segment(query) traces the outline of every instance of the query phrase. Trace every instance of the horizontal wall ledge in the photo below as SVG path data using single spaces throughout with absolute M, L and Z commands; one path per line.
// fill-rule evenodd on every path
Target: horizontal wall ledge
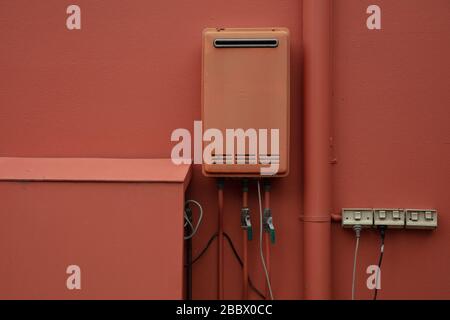
M 191 165 L 184 164 L 180 165 L 176 165 L 169 159 L 120 159 L 98 158 L 29 158 L 7 157 L 0 157 L 0 181 L 74 181 L 105 182 L 158 182 L 179 183 L 188 184 L 191 176 Z

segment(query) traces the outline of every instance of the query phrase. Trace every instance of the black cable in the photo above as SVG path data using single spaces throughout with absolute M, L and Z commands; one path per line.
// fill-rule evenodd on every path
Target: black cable
M 381 272 L 381 268 L 384 252 L 384 245 L 385 239 L 386 227 L 384 226 L 380 226 L 380 235 L 381 239 L 380 254 L 378 264 L 378 268 L 376 278 L 376 284 L 374 293 L 373 300 L 377 300 L 378 288 L 378 281 L 380 276 L 381 275 L 377 274 Z
M 212 236 L 209 240 L 207 244 L 199 254 L 192 260 L 191 265 L 192 265 L 202 257 L 203 255 L 207 250 L 218 235 L 217 231 L 216 233 L 212 235 Z
M 206 245 L 198 255 L 192 260 L 191 265 L 191 266 L 201 258 L 205 253 L 215 239 L 218 235 L 217 231 L 209 240 Z M 243 267 L 243 263 L 230 237 L 227 233 L 224 232 L 224 236 L 227 240 L 232 250 L 234 255 L 238 261 L 241 267 Z M 267 298 L 255 287 L 249 276 L 248 282 L 250 287 L 258 296 L 264 300 Z M 188 267 L 187 263 L 184 267 Z
M 227 240 L 229 243 L 235 256 L 239 263 L 241 267 L 243 267 L 243 263 L 239 255 L 236 250 L 232 241 L 230 237 L 224 231 L 224 235 Z M 248 281 L 249 285 L 252 290 L 261 298 L 264 300 L 267 298 L 255 287 L 255 286 L 252 282 L 249 276 Z

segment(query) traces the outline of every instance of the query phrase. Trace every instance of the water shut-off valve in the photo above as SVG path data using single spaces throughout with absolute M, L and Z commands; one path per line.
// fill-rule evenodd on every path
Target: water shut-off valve
M 252 230 L 252 226 L 250 216 L 250 209 L 248 208 L 242 208 L 241 211 L 241 227 L 245 230 L 247 231 L 247 238 L 249 241 L 252 240 L 252 234 L 253 234 Z
M 268 204 L 266 208 L 264 208 L 263 219 L 263 225 L 264 231 L 269 233 L 271 243 L 274 244 L 275 242 L 275 229 L 273 223 L 272 214 Z M 265 180 L 264 183 L 264 189 L 267 195 L 269 195 L 271 184 L 269 180 Z
M 273 245 L 275 242 L 275 230 L 272 217 L 271 210 L 270 208 L 265 208 L 264 210 L 263 221 L 264 231 L 269 233 L 271 242 Z
M 247 231 L 247 238 L 249 241 L 252 240 L 253 231 L 250 216 L 250 209 L 247 207 L 243 207 L 241 210 L 241 227 L 245 230 Z M 249 180 L 245 179 L 242 182 L 242 190 L 246 195 L 248 192 L 248 181 Z M 243 204 L 246 205 L 246 202 Z

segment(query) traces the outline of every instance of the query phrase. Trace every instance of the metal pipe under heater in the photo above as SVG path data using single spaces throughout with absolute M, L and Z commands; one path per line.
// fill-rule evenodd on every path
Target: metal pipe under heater
M 330 127 L 330 111 L 331 87 L 330 83 L 331 65 L 331 24 L 332 4 L 331 0 L 303 0 L 303 21 L 304 87 L 304 234 L 304 299 L 331 299 L 331 272 L 330 231 L 331 195 L 330 181 L 331 177 L 331 171 L 329 159 Z
M 268 232 L 267 229 L 265 233 L 264 231 L 264 251 L 266 263 L 266 267 L 269 279 L 270 282 L 271 280 L 271 274 L 270 269 L 271 271 L 270 260 L 270 247 L 271 243 L 269 230 Z M 267 181 L 264 185 L 264 206 L 265 210 L 270 210 L 270 183 L 269 185 Z M 265 294 L 267 301 L 271 298 L 270 292 L 269 285 L 266 281 L 266 287 Z
M 245 229 L 242 230 L 243 250 L 243 300 L 248 300 L 248 277 L 249 279 L 248 272 L 248 234 L 247 236 L 248 231 Z M 244 181 L 243 184 L 243 196 L 242 200 L 243 204 L 242 203 L 243 208 L 248 208 L 248 182 Z
M 220 178 L 217 185 L 218 187 L 218 289 L 217 297 L 219 301 L 224 299 L 224 240 L 223 223 L 223 219 L 224 201 L 223 197 L 224 181 Z

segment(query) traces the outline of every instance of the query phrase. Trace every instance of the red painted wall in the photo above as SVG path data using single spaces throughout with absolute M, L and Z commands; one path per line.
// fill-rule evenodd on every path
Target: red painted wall
M 334 154 L 338 161 L 333 170 L 333 204 L 336 211 L 343 207 L 363 206 L 368 207 L 390 207 L 437 208 L 439 215 L 439 227 L 435 232 L 403 230 L 387 232 L 382 272 L 382 288 L 379 298 L 450 298 L 450 276 L 447 271 L 450 266 L 450 201 L 448 195 L 450 188 L 450 81 L 450 2 L 445 0 L 415 1 L 338 1 L 335 6 L 334 73 L 333 121 L 334 129 Z M 340 298 L 349 297 L 353 240 L 351 232 L 344 232 L 334 225 L 332 236 L 334 296 Z M 358 297 L 368 298 L 372 295 L 365 287 L 365 266 L 377 261 L 379 236 L 373 232 L 364 232 L 361 241 L 361 269 L 358 275 Z M 354 18 L 361 15 L 369 3 L 378 3 L 382 9 L 382 31 L 368 31 L 361 20 Z
M 172 0 L 136 1 L 71 1 L 49 0 L 34 2 L 18 0 L 0 2 L 0 156 L 55 157 L 105 157 L 130 158 L 171 157 L 170 133 L 177 128 L 192 128 L 194 120 L 200 119 L 201 30 L 208 26 L 258 27 L 273 26 L 289 27 L 292 36 L 291 69 L 291 176 L 274 181 L 272 200 L 277 242 L 272 252 L 273 287 L 276 298 L 302 299 L 302 224 L 299 218 L 302 212 L 301 26 L 302 18 L 301 0 L 281 0 L 178 1 Z M 342 206 L 433 207 L 439 210 L 439 227 L 435 232 L 402 230 L 388 232 L 380 298 L 450 298 L 449 201 L 447 194 L 450 187 L 450 145 L 449 108 L 450 4 L 449 0 L 335 0 L 334 4 L 333 119 L 333 152 L 338 162 L 333 167 L 333 207 L 337 213 Z M 333 273 L 333 298 L 350 298 L 353 233 L 336 225 L 332 227 Z M 200 167 L 196 165 L 188 196 L 204 204 L 205 218 L 198 235 L 194 240 L 194 254 L 199 252 L 216 228 L 217 219 L 215 182 L 202 176 Z M 207 253 L 194 267 L 194 298 L 216 298 L 216 248 L 214 244 Z M 240 196 L 239 182 L 227 182 L 225 192 L 225 229 L 240 250 L 241 241 L 239 222 Z M 364 232 L 362 236 L 357 297 L 368 299 L 372 292 L 365 288 L 365 266 L 376 263 L 378 252 L 378 236 L 373 232 Z M 239 298 L 241 290 L 240 268 L 226 245 L 225 298 Z M 250 246 L 250 276 L 261 289 L 265 285 L 256 244 L 254 240 Z M 82 9 L 82 31 L 68 31 L 65 25 L 67 5 L 77 3 Z M 382 9 L 382 31 L 369 31 L 366 27 L 366 9 L 369 4 L 378 4 Z M 256 224 L 256 189 L 254 185 L 249 196 Z

